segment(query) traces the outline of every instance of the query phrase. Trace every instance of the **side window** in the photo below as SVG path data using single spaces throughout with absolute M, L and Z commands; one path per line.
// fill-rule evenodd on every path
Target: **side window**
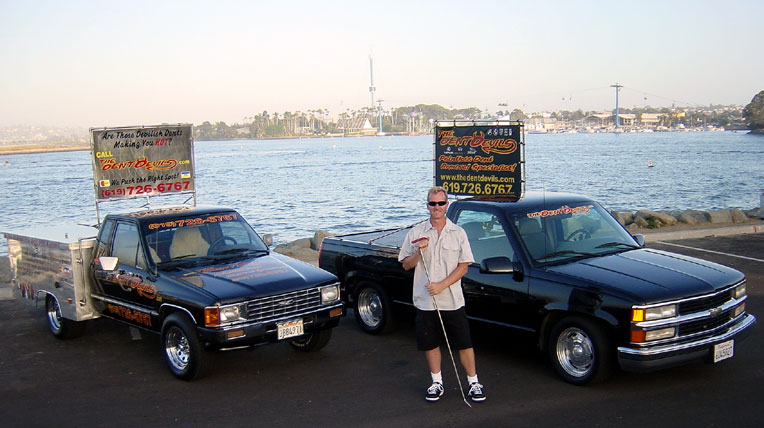
M 142 247 L 140 243 L 140 237 L 137 225 L 129 223 L 118 223 L 112 248 L 112 256 L 118 257 L 120 263 L 142 269 L 146 269 L 146 262 L 144 256 Z
M 104 222 L 99 233 L 98 238 L 97 247 L 93 258 L 97 258 L 108 254 L 108 249 L 110 246 L 116 222 L 112 220 Z
M 456 224 L 462 227 L 466 233 L 476 262 L 480 263 L 483 259 L 492 257 L 503 256 L 507 257 L 511 260 L 514 260 L 514 252 L 508 239 L 505 231 L 502 225 L 496 216 L 490 213 L 477 211 L 464 210 L 459 213 Z

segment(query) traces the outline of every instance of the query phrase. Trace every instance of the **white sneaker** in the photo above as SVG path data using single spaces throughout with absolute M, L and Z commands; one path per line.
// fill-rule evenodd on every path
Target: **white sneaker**
M 444 393 L 444 389 L 443 385 L 439 382 L 433 382 L 431 386 L 427 390 L 425 397 L 427 401 L 433 402 L 438 401 L 443 394 Z
M 475 383 L 470 384 L 470 389 L 468 395 L 472 401 L 476 402 L 480 402 L 485 401 L 486 397 L 483 390 L 483 386 L 477 382 L 473 382 Z

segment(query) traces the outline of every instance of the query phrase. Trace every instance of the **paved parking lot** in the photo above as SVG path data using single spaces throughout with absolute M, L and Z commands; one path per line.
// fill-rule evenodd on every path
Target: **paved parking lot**
M 718 426 L 759 427 L 762 419 L 758 407 L 764 396 L 764 263 L 764 233 L 666 242 L 650 242 L 648 246 L 711 260 L 739 269 L 748 276 L 748 310 L 760 319 L 747 342 L 736 345 L 734 358 L 717 365 L 697 363 L 650 374 L 618 373 L 603 384 L 579 388 L 560 381 L 526 335 L 478 325 L 473 327 L 479 374 L 489 399 L 469 409 L 462 401 L 447 360 L 443 365 L 447 392 L 438 403 L 426 403 L 422 397 L 429 380 L 423 355 L 415 350 L 413 326 L 410 322 L 385 337 L 365 335 L 356 325 L 350 310 L 324 351 L 306 354 L 295 352 L 286 343 L 215 355 L 216 364 L 209 376 L 191 383 L 175 380 L 166 369 L 156 336 L 145 335 L 134 341 L 127 328 L 109 320 L 91 322 L 84 336 L 70 341 L 55 340 L 48 332 L 41 309 L 32 310 L 13 300 L 0 300 L 0 424 L 4 427 L 57 426 L 349 426 L 460 426 L 571 427 L 622 426 L 647 427 Z

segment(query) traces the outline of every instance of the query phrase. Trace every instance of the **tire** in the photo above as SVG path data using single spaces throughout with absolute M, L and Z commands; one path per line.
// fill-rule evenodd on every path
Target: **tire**
M 209 352 L 203 349 L 197 335 L 195 326 L 184 314 L 175 313 L 170 315 L 164 320 L 161 331 L 161 342 L 167 364 L 173 375 L 180 379 L 188 381 L 199 378 L 206 374 L 210 364 L 211 356 Z
M 547 352 L 552 364 L 557 372 L 565 381 L 575 385 L 584 385 L 601 381 L 611 375 L 613 359 L 610 341 L 601 327 L 591 320 L 580 317 L 567 317 L 558 322 L 551 331 L 547 347 Z
M 308 352 L 317 351 L 325 347 L 330 340 L 332 333 L 332 329 L 330 328 L 310 333 L 291 340 L 289 342 L 292 347 L 297 350 L 303 352 Z
M 355 318 L 360 327 L 366 332 L 372 334 L 382 334 L 393 330 L 395 325 L 391 302 L 387 294 L 383 288 L 374 283 L 364 281 L 357 285 L 354 297 L 354 308 Z
M 57 299 L 50 295 L 46 295 L 46 315 L 47 321 L 50 331 L 56 338 L 63 339 L 70 339 L 81 335 L 85 328 L 85 322 L 79 322 L 67 319 L 62 316 L 59 304 Z

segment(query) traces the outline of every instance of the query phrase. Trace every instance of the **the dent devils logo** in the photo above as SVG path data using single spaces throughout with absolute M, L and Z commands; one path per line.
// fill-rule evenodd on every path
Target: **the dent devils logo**
M 113 158 L 103 159 L 99 159 L 102 171 L 128 169 L 134 168 L 135 169 L 146 169 L 147 171 L 162 170 L 170 170 L 176 167 L 180 163 L 175 159 L 163 159 L 154 161 L 150 161 L 145 156 L 136 159 L 124 162 L 118 162 Z
M 479 148 L 486 153 L 494 153 L 504 155 L 511 154 L 517 150 L 517 140 L 506 138 L 486 139 L 484 133 L 480 131 L 476 131 L 470 136 L 463 136 L 459 137 L 455 136 L 453 130 L 444 130 L 439 132 L 440 142 L 440 146 L 449 146 L 460 147 L 465 146 L 475 148 Z

